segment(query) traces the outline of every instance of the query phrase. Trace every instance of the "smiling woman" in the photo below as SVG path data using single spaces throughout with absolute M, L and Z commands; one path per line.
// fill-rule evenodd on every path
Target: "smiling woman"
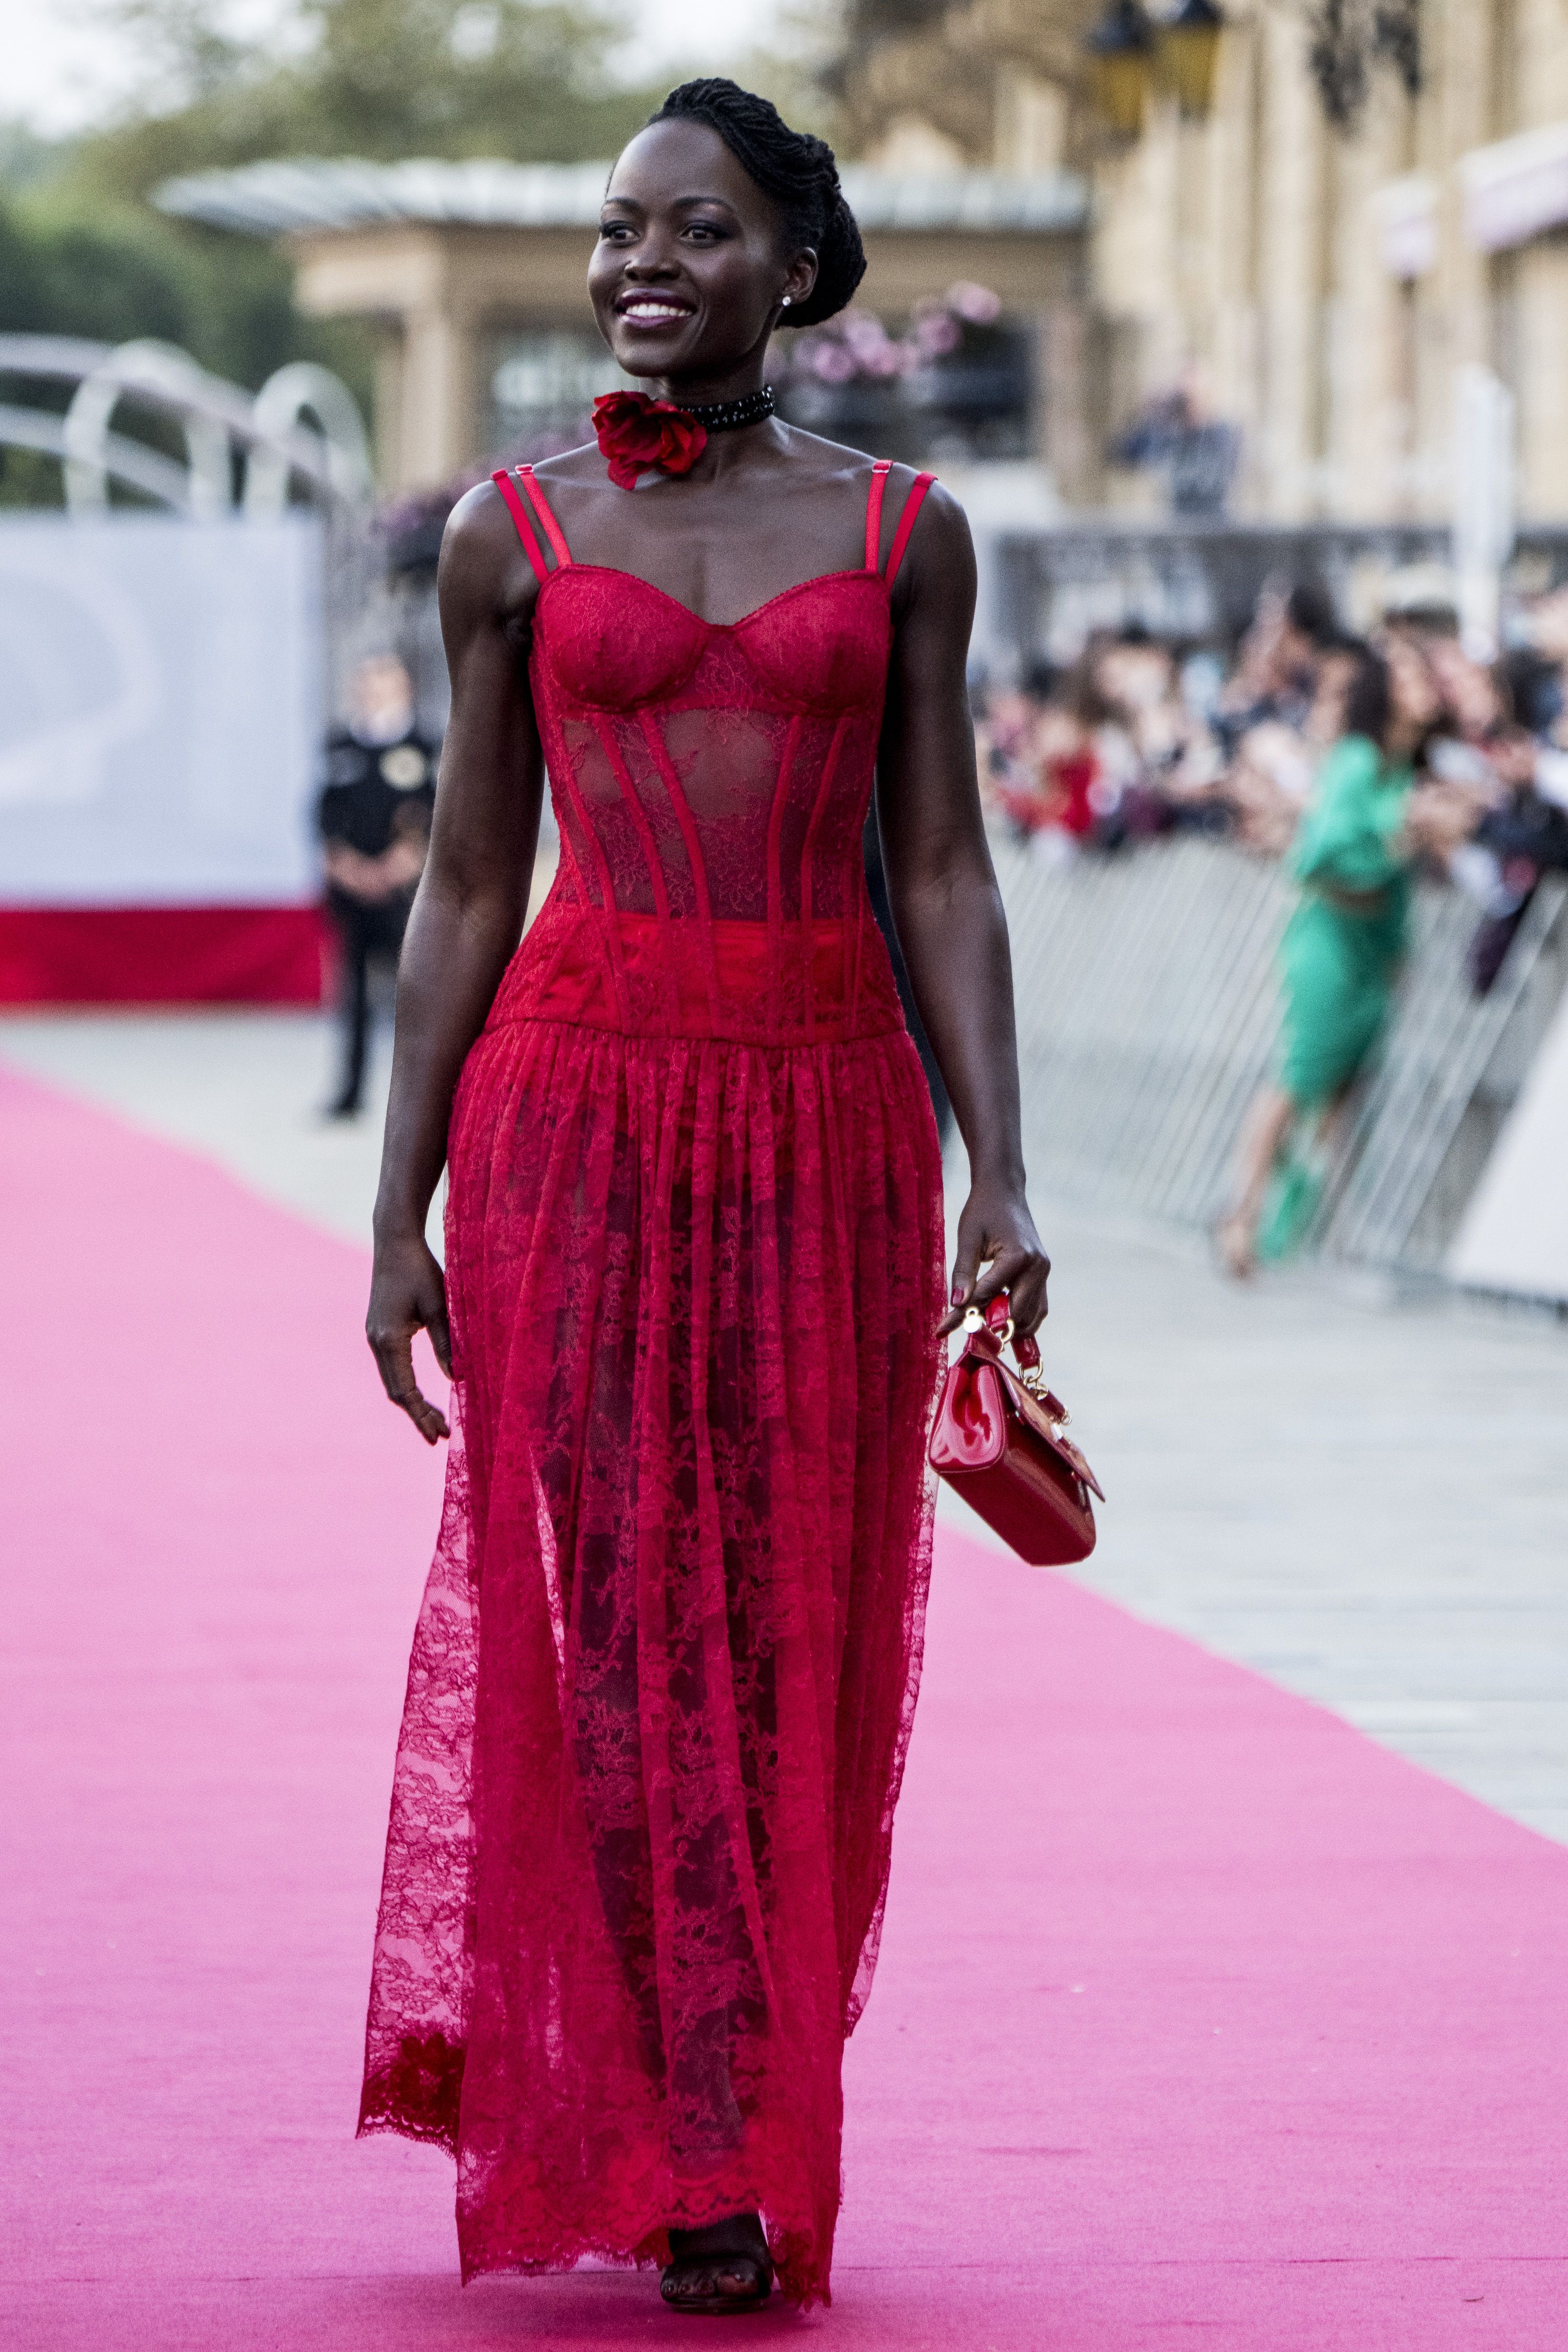
M 865 266 L 829 151 L 728 81 L 679 89 L 615 165 L 588 278 L 595 317 L 616 362 L 651 391 L 601 404 L 600 442 L 471 492 L 447 527 L 439 588 L 455 694 L 428 856 L 403 962 L 369 1329 L 388 1392 L 432 1443 L 448 1424 L 414 1383 L 410 1340 L 425 1326 L 454 1378 L 447 1507 L 410 1672 L 376 1954 L 363 2118 L 455 2149 L 464 2272 L 657 2259 L 672 2308 L 740 2312 L 768 2297 L 826 2298 L 839 2186 L 842 2047 L 869 1990 L 918 1675 L 931 1520 L 923 1456 L 943 1342 L 968 1301 L 1007 1290 L 1021 1331 L 1044 1315 L 1047 1265 L 1024 1200 L 1007 940 L 980 816 L 963 680 L 974 576 L 964 519 L 931 479 L 815 438 L 773 415 L 763 362 L 780 320 L 831 317 Z M 875 783 L 893 906 L 921 1008 L 968 1145 L 973 1178 L 944 1313 L 940 1160 L 928 1094 L 864 887 L 862 829 Z M 557 882 L 519 948 L 546 768 L 562 835 Z M 445 1158 L 450 1176 L 445 1274 L 424 1244 L 424 1217 Z

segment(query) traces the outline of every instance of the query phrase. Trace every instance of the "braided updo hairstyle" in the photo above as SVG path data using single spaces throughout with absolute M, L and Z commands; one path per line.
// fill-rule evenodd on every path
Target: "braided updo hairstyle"
M 777 206 L 791 252 L 809 247 L 817 254 L 818 272 L 811 293 L 781 316 L 780 325 L 804 327 L 821 323 L 843 309 L 858 288 L 868 266 L 858 225 L 841 190 L 833 150 L 818 137 L 789 129 L 772 102 L 722 77 L 689 80 L 672 90 L 649 122 L 675 120 L 701 121 L 721 138 L 753 182 Z

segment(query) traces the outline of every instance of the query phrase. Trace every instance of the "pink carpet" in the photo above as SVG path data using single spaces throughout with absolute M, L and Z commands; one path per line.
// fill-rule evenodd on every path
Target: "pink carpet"
M 3 1423 L 10 1677 L 4 1853 L 5 2232 L 0 2257 L 0 2336 L 14 2352 L 436 2352 L 717 2340 L 656 2308 L 648 2281 L 619 2273 L 455 2285 L 449 2167 L 431 2151 L 351 2139 L 380 1843 L 407 1639 L 434 1523 L 439 1466 L 381 1402 L 359 1333 L 365 1262 L 188 1157 L 15 1078 L 0 1076 L 10 1394 Z M 1558 2351 L 1567 2338 L 1568 1854 L 1384 1753 L 1327 1716 L 1072 1587 L 947 1538 L 939 1559 L 924 1695 L 900 1822 L 880 1980 L 849 2060 L 847 2194 L 832 2311 L 750 2321 L 748 2339 L 809 2334 L 855 2352 L 1113 2352 L 1195 2339 L 1259 2352 Z

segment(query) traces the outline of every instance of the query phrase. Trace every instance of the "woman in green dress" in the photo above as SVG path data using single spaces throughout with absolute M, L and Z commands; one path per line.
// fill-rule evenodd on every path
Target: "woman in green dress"
M 1423 845 L 1413 759 L 1440 713 L 1440 698 L 1426 656 L 1412 641 L 1394 635 L 1381 652 L 1361 647 L 1346 683 L 1342 731 L 1322 763 L 1286 864 L 1302 893 L 1280 949 L 1285 1013 L 1276 1076 L 1256 1097 L 1241 1132 L 1235 1204 L 1216 1234 L 1223 1262 L 1238 1277 L 1251 1274 L 1258 1259 L 1283 1256 L 1306 1229 L 1321 1187 L 1322 1166 L 1334 1116 L 1386 1027 L 1406 946 L 1412 866 Z

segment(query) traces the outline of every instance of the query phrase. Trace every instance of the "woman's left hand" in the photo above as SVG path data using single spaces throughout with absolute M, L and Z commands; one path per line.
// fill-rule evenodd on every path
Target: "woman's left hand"
M 1037 1234 L 1021 1188 L 980 1182 L 973 1184 L 959 1221 L 950 1311 L 937 1328 L 940 1337 L 957 1329 L 970 1306 L 982 1307 L 999 1292 L 1006 1291 L 1016 1336 L 1032 1334 L 1048 1312 L 1047 1289 L 1050 1262 Z
M 1413 849 L 1445 860 L 1471 837 L 1489 809 L 1486 798 L 1471 787 L 1438 782 L 1421 783 L 1412 789 L 1406 801 L 1404 830 Z

